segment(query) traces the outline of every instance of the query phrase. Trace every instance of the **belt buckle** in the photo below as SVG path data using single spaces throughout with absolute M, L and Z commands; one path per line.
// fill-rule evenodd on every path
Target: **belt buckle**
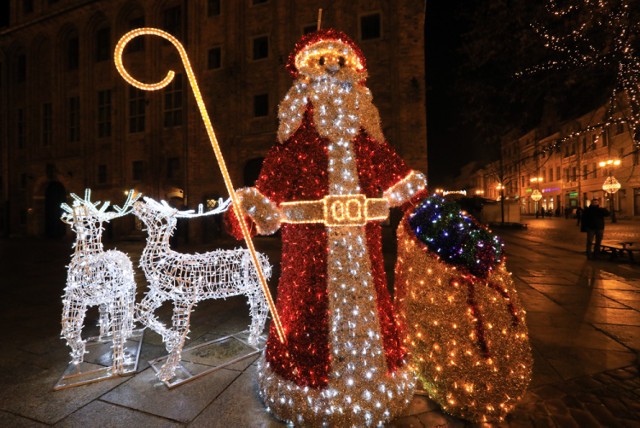
M 362 194 L 354 195 L 328 195 L 323 198 L 323 207 L 325 226 L 361 226 L 365 225 L 367 221 L 365 214 L 366 195 Z

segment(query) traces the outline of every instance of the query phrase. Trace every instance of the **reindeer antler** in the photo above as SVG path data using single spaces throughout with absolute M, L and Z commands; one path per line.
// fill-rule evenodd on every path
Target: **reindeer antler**
M 231 199 L 223 200 L 221 197 L 217 202 L 217 207 L 205 212 L 204 212 L 202 204 L 199 204 L 197 212 L 191 209 L 181 211 L 176 208 L 169 205 L 167 201 L 163 200 L 159 202 L 149 197 L 144 197 L 143 199 L 152 210 L 161 213 L 167 217 L 186 218 L 193 218 L 219 214 L 227 210 L 231 203 Z
M 203 204 L 198 204 L 198 210 L 196 213 L 194 210 L 176 211 L 176 217 L 183 218 L 193 218 L 219 214 L 225 212 L 231 204 L 231 198 L 228 198 L 226 201 L 221 198 L 219 198 L 217 202 L 217 207 L 205 212 L 203 210 Z
M 130 189 L 127 193 L 127 198 L 125 202 L 122 207 L 116 205 L 112 205 L 115 212 L 107 213 L 109 220 L 129 214 L 132 211 L 134 203 L 142 196 L 142 193 L 138 193 L 136 194 L 134 189 Z
M 84 209 L 84 214 L 93 216 L 102 221 L 109 221 L 115 218 L 123 216 L 131 212 L 132 206 L 140 197 L 142 193 L 136 194 L 132 188 L 128 193 L 128 197 L 122 208 L 118 206 L 113 206 L 115 212 L 107 212 L 107 209 L 110 205 L 110 201 L 101 202 L 101 201 L 91 202 L 91 189 L 87 188 L 83 199 L 74 193 L 69 194 L 73 200 L 72 207 L 65 203 L 60 204 L 64 212 L 61 216 L 61 220 L 68 224 L 73 224 L 74 218 L 77 214 L 77 210 L 80 208 Z

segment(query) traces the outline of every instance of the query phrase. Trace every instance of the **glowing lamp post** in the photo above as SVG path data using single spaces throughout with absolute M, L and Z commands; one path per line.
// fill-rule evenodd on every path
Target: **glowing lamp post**
M 614 194 L 621 188 L 621 184 L 618 181 L 612 174 L 612 169 L 618 167 L 621 163 L 621 159 L 609 159 L 606 161 L 602 161 L 598 163 L 601 168 L 606 168 L 607 177 L 601 188 L 607 193 L 609 193 L 610 208 L 611 214 L 611 218 L 612 224 L 616 222 L 614 202 Z

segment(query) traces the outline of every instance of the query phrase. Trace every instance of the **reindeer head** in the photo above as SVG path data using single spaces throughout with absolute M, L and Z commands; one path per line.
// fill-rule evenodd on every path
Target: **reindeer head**
M 133 203 L 138 200 L 141 195 L 134 192 L 133 190 L 129 191 L 127 199 L 122 207 L 114 205 L 113 207 L 114 211 L 106 211 L 110 205 L 110 201 L 105 201 L 101 206 L 101 201 L 91 202 L 91 190 L 86 188 L 84 199 L 71 192 L 73 202 L 71 206 L 65 203 L 61 204 L 62 211 L 61 220 L 70 225 L 72 230 L 77 234 L 78 240 L 82 241 L 91 239 L 99 241 L 101 234 L 103 230 L 102 223 L 127 214 L 131 212 Z
M 134 204 L 133 211 L 136 216 L 145 224 L 149 232 L 149 238 L 153 236 L 161 235 L 163 239 L 168 239 L 173 232 L 176 226 L 178 218 L 191 218 L 219 214 L 225 211 L 230 204 L 230 199 L 225 201 L 219 199 L 217 207 L 207 212 L 203 212 L 203 208 L 200 204 L 197 212 L 190 210 L 181 211 L 171 206 L 164 200 L 159 202 L 149 197 L 143 197 L 144 202 L 139 201 Z

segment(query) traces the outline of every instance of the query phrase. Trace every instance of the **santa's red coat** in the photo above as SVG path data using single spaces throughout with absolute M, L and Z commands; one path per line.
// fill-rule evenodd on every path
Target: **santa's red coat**
M 299 385 L 320 388 L 326 386 L 329 379 L 332 355 L 330 348 L 329 328 L 331 315 L 328 310 L 327 281 L 327 233 L 323 223 L 305 223 L 301 224 L 283 223 L 281 227 L 283 245 L 282 250 L 281 275 L 277 291 L 276 305 L 286 337 L 286 344 L 281 343 L 272 323 L 266 350 L 266 359 L 272 370 L 282 377 Z M 259 192 L 276 204 L 294 201 L 320 200 L 329 193 L 328 148 L 329 140 L 320 136 L 314 127 L 312 110 L 309 106 L 300 126 L 288 140 L 273 147 L 266 158 L 255 186 Z M 382 193 L 407 176 L 412 171 L 386 142 L 375 141 L 362 130 L 352 141 L 361 192 L 369 198 L 380 198 Z M 399 338 L 392 308 L 383 261 L 380 223 L 371 221 L 365 225 L 368 249 L 377 297 L 378 316 L 388 370 L 392 372 L 403 365 L 405 354 Z

